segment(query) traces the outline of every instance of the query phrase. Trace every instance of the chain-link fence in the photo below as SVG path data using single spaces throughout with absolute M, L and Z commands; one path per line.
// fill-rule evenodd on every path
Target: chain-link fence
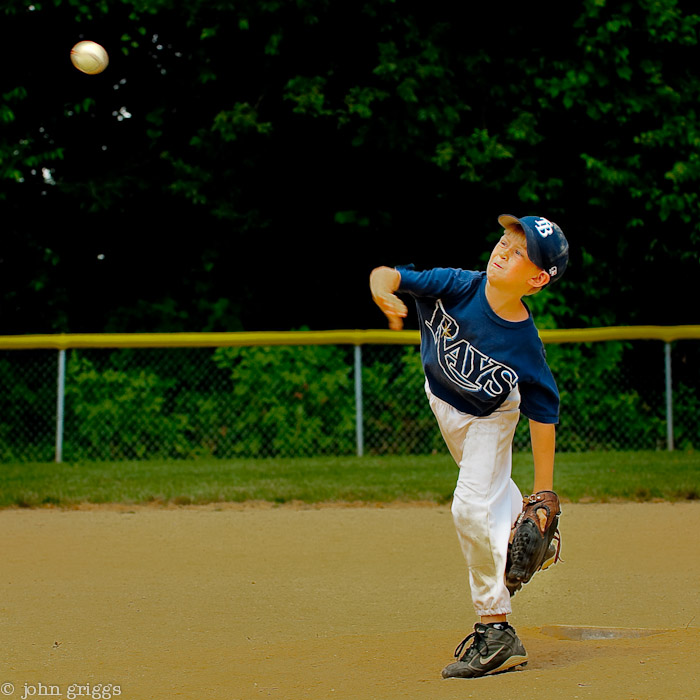
M 95 348 L 56 350 L 17 350 L 0 352 L 0 458 L 1 462 L 163 459 L 210 457 L 222 459 L 365 454 L 423 454 L 445 450 L 425 397 L 418 345 L 336 344 L 225 347 Z M 556 445 L 560 451 L 686 449 L 699 447 L 700 340 L 683 340 L 672 343 L 636 340 L 547 345 L 548 358 L 563 397 Z M 522 418 L 516 434 L 515 450 L 529 450 L 528 422 Z

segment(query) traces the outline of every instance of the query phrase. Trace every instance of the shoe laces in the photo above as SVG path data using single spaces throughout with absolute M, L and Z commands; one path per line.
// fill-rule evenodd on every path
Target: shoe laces
M 459 644 L 455 650 L 454 655 L 455 658 L 461 659 L 462 652 L 469 641 L 469 640 L 474 639 L 473 643 L 465 653 L 464 656 L 472 649 L 476 649 L 480 656 L 486 656 L 488 651 L 488 645 L 484 635 L 475 627 L 475 631 L 470 634 Z

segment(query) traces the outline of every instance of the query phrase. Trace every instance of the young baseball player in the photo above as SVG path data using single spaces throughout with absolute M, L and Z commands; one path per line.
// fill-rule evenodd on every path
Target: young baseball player
M 498 220 L 504 231 L 492 252 L 485 271 L 439 268 L 419 272 L 410 267 L 396 268 L 378 267 L 370 275 L 371 294 L 393 329 L 401 329 L 408 310 L 396 293 L 405 293 L 415 297 L 421 334 L 421 355 L 426 378 L 425 391 L 449 451 L 460 469 L 451 510 L 460 544 L 467 563 L 472 600 L 479 622 L 454 653 L 458 660 L 444 668 L 442 677 L 477 677 L 504 671 L 527 663 L 526 651 L 506 617 L 512 612 L 511 597 L 531 575 L 553 561 L 553 537 L 558 521 L 559 503 L 552 489 L 555 446 L 555 428 L 559 414 L 559 395 L 536 328 L 523 298 L 538 292 L 561 277 L 568 263 L 568 244 L 560 227 L 543 217 L 501 215 Z M 534 494 L 524 501 L 511 476 L 512 441 L 521 411 L 529 420 L 534 466 Z M 540 509 L 522 525 L 523 517 L 534 508 Z

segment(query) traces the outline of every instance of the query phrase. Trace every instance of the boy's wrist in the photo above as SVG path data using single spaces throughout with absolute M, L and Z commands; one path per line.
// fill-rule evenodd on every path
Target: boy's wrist
M 374 298 L 385 294 L 390 294 L 396 291 L 399 287 L 401 278 L 400 274 L 397 269 L 386 267 L 380 267 L 374 269 L 370 275 L 370 289 Z

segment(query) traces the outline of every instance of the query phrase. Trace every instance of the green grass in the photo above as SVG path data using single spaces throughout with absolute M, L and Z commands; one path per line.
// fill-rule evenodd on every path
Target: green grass
M 78 464 L 34 463 L 0 465 L 0 507 L 36 507 L 50 505 L 66 507 L 84 503 L 159 504 L 204 504 L 222 502 L 264 501 L 279 503 L 298 501 L 304 503 L 422 501 L 445 503 L 450 500 L 458 470 L 447 455 L 414 457 L 363 457 L 215 461 L 82 463 Z M 700 452 L 622 452 L 611 453 L 561 454 L 557 456 L 555 487 L 561 498 L 572 502 L 626 500 L 644 501 L 658 499 L 673 501 L 700 499 Z M 526 454 L 515 454 L 513 475 L 521 490 L 528 493 L 532 484 L 531 458 Z

